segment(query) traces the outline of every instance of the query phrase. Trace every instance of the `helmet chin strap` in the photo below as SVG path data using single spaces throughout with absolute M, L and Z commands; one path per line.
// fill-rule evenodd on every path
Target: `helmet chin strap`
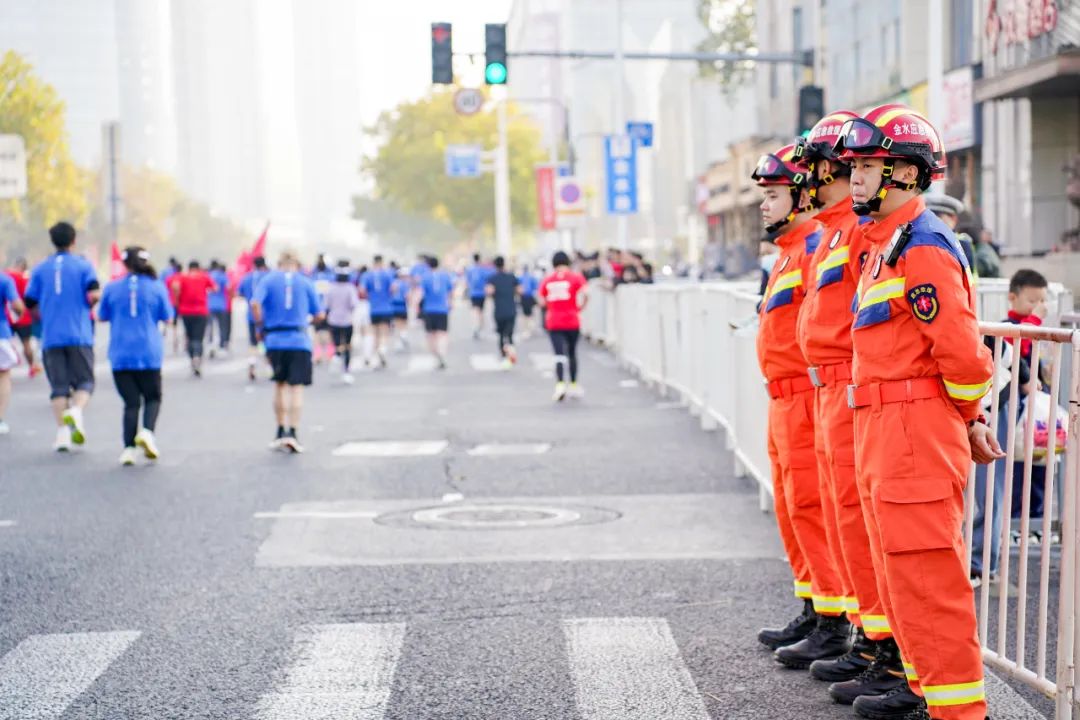
M 808 176 L 809 186 L 808 193 L 811 205 L 814 209 L 820 209 L 824 207 L 826 203 L 818 198 L 818 189 L 822 186 L 832 185 L 838 178 L 850 176 L 850 168 L 841 163 L 835 172 L 827 173 L 822 177 L 818 178 L 815 171 L 816 167 L 816 163 L 808 162 Z
M 852 210 L 856 215 L 862 217 L 880 211 L 881 205 L 891 187 L 909 191 L 918 187 L 918 180 L 911 183 L 905 183 L 897 182 L 894 178 L 895 163 L 893 159 L 887 159 L 883 165 L 881 182 L 878 189 L 870 199 L 864 203 L 852 202 Z
M 765 231 L 770 234 L 775 232 L 786 225 L 793 221 L 797 214 L 813 210 L 816 207 L 811 203 L 805 206 L 800 207 L 798 203 L 801 190 L 798 186 L 791 185 L 789 188 L 792 200 L 792 209 L 783 219 L 777 222 L 766 226 Z

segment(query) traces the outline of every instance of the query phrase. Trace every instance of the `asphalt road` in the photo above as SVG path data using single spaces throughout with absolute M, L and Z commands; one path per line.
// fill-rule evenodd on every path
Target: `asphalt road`
M 551 403 L 550 351 L 544 337 L 523 342 L 521 363 L 511 372 L 493 371 L 492 339 L 470 340 L 459 316 L 449 370 L 438 373 L 421 356 L 394 355 L 386 371 L 361 373 L 351 388 L 322 368 L 307 396 L 301 457 L 271 452 L 270 384 L 246 382 L 243 359 L 213 361 L 201 381 L 188 377 L 181 358 L 168 359 L 159 437 L 164 457 L 154 466 L 119 468 L 120 405 L 104 367 L 87 419 L 90 444 L 69 456 L 54 455 L 45 381 L 19 377 L 9 417 L 14 434 L 0 439 L 0 719 L 155 718 L 406 720 L 756 720 L 762 718 L 832 719 L 852 716 L 804 673 L 779 668 L 753 638 L 759 626 L 789 619 L 796 609 L 771 516 L 758 511 L 756 487 L 736 477 L 720 436 L 701 432 L 691 416 L 635 383 L 600 349 L 583 349 L 584 400 Z M 994 681 L 995 718 L 1039 718 L 1015 694 Z

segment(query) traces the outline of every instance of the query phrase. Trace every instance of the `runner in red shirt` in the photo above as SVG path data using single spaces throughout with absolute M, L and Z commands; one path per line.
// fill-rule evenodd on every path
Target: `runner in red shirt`
M 23 313 L 17 320 L 13 319 L 9 310 L 8 319 L 14 334 L 21 342 L 23 350 L 29 369 L 29 376 L 33 378 L 42 371 L 42 366 L 35 361 L 32 334 L 33 319 L 31 313 L 27 312 Z M 28 262 L 20 256 L 6 272 L 13 280 L 20 300 L 24 298 L 29 279 Z
M 201 377 L 201 368 L 203 357 L 203 347 L 209 319 L 209 308 L 208 297 L 209 293 L 218 289 L 217 285 L 209 275 L 202 270 L 198 262 L 193 260 L 189 264 L 187 272 L 173 276 L 170 288 L 178 314 L 184 324 L 188 354 L 191 360 L 192 372 L 195 377 Z
M 582 397 L 584 393 L 577 383 L 577 365 L 576 347 L 580 331 L 580 312 L 587 304 L 586 281 L 583 275 L 570 269 L 570 260 L 566 252 L 558 251 L 553 258 L 553 270 L 542 282 L 537 293 L 538 302 L 545 311 L 545 327 L 549 333 L 556 358 L 557 381 L 554 396 L 555 401 L 561 401 L 566 397 Z M 564 372 L 564 364 L 568 366 L 570 383 L 568 389 Z

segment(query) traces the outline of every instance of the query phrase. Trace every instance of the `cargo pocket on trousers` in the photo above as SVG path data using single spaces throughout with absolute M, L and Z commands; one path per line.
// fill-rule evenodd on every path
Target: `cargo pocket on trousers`
M 954 482 L 949 479 L 907 479 L 882 480 L 877 492 L 876 507 L 883 549 L 887 553 L 903 553 L 952 548 L 959 532 L 960 517 L 953 505 Z
M 813 450 L 801 450 L 791 454 L 791 464 L 788 470 L 791 478 L 791 491 L 793 504 L 799 508 L 819 507 L 821 503 L 821 492 L 816 455 Z

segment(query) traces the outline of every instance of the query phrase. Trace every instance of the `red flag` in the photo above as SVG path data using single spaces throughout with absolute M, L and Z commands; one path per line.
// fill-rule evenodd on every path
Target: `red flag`
M 267 236 L 270 224 L 269 221 L 261 234 L 260 234 L 251 250 L 243 250 L 238 257 L 230 273 L 230 276 L 241 277 L 252 271 L 254 266 L 253 263 L 255 257 L 264 256 Z
M 110 279 L 115 280 L 125 275 L 126 271 L 118 244 L 114 241 L 111 245 L 110 250 Z

